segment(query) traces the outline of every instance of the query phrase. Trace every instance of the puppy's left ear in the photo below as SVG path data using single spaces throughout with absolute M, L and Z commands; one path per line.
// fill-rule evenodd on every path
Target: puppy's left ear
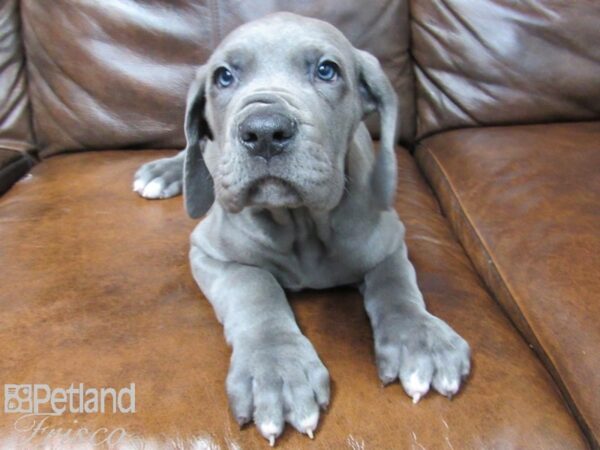
M 186 142 L 184 172 L 184 200 L 186 209 L 190 217 L 197 218 L 205 214 L 214 202 L 214 187 L 213 180 L 204 161 L 203 151 L 207 139 L 212 139 L 212 135 L 205 117 L 205 108 L 206 100 L 205 89 L 207 73 L 206 66 L 201 66 L 198 70 L 195 78 L 188 91 L 185 119 L 185 132 Z
M 380 146 L 370 177 L 371 188 L 376 202 L 381 209 L 389 209 L 393 204 L 397 181 L 397 170 L 395 150 L 397 115 L 397 96 L 389 80 L 376 57 L 365 51 L 355 49 L 355 55 L 357 62 L 359 77 L 359 89 L 362 102 L 363 118 L 377 109 L 380 117 Z

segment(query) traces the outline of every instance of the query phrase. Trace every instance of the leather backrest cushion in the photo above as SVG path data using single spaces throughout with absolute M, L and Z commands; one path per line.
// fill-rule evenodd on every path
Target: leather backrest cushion
M 31 151 L 34 147 L 31 129 L 31 121 L 27 88 L 25 64 L 22 46 L 18 4 L 17 0 L 5 0 L 0 2 L 0 150 Z
M 560 1 L 556 0 L 533 0 L 525 1 L 503 0 L 451 0 L 437 1 L 411 0 L 412 52 L 414 56 L 417 88 L 417 132 L 420 137 L 442 130 L 467 126 L 593 119 L 600 117 L 600 2 L 593 0 Z
M 302 2 L 251 0 L 242 2 L 231 0 L 157 0 L 142 2 L 135 0 L 55 0 L 49 1 L 21 0 L 35 130 L 43 156 L 70 150 L 143 147 L 182 148 L 184 144 L 183 119 L 186 92 L 196 67 L 204 62 L 221 39 L 236 26 L 274 11 L 286 10 L 327 20 L 340 28 L 356 46 L 373 52 L 379 57 L 398 92 L 401 102 L 401 128 L 404 141 L 410 140 L 414 131 L 413 81 L 408 54 L 408 8 L 406 0 L 371 0 L 367 8 L 361 1 L 311 0 Z

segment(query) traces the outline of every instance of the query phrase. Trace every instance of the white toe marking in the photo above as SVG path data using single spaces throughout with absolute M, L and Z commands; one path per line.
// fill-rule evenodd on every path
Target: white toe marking
M 318 421 L 319 417 L 319 413 L 317 412 L 301 420 L 299 424 L 301 429 L 305 433 L 312 439 L 315 437 L 313 433 L 317 426 Z
M 266 422 L 268 423 L 261 424 L 259 427 L 262 434 L 266 436 L 275 435 L 279 434 L 279 428 L 275 423 L 271 422 Z
M 445 391 L 449 393 L 453 394 L 457 392 L 459 388 L 459 384 L 458 380 L 450 380 L 446 377 L 444 377 L 441 382 L 441 388 Z
M 428 392 L 429 388 L 429 382 L 420 378 L 418 372 L 413 372 L 410 376 L 408 380 L 404 386 L 407 393 L 413 400 L 414 405 Z
M 133 186 L 133 191 L 136 192 L 140 193 L 143 189 L 145 185 L 143 181 L 144 180 L 138 179 L 134 181 Z
M 276 437 L 281 433 L 281 429 L 275 423 L 271 422 L 266 422 L 266 423 L 259 425 L 259 429 L 262 435 L 268 440 L 271 447 L 274 447 Z
M 149 198 L 156 198 L 160 196 L 162 192 L 163 188 L 163 183 L 161 179 L 156 179 L 149 182 L 146 186 L 143 191 L 143 196 Z
M 268 421 L 262 424 L 258 424 L 258 428 L 263 437 L 269 441 L 270 446 L 274 446 L 276 438 L 281 434 L 282 430 L 283 424 L 278 425 L 272 421 Z
M 319 412 L 312 414 L 309 416 L 300 421 L 300 424 L 301 428 L 306 429 L 310 429 L 314 430 L 316 428 L 319 416 Z

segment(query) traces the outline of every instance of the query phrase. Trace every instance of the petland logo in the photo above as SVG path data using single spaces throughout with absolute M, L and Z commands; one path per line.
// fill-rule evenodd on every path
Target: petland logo
M 115 413 L 130 414 L 135 413 L 135 383 L 131 383 L 128 387 L 124 387 L 118 390 L 110 387 L 97 388 L 85 387 L 83 382 L 76 386 L 72 384 L 67 388 L 52 388 L 46 384 L 4 384 L 4 413 L 52 416 L 57 416 L 67 413 L 80 414 L 103 413 Z

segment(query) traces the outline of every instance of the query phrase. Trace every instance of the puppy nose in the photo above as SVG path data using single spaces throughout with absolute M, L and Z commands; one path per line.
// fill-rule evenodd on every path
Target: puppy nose
M 291 141 L 296 133 L 296 126 L 295 122 L 284 114 L 264 111 L 266 112 L 255 112 L 243 120 L 239 127 L 239 138 L 241 142 L 251 155 L 261 157 L 268 161 L 272 157 L 282 152 Z

